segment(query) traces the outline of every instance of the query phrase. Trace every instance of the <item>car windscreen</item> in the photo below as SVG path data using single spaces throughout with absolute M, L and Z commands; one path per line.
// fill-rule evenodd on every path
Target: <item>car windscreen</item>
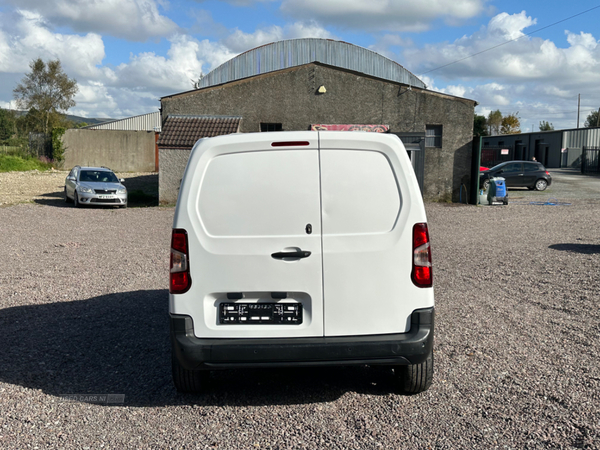
M 79 178 L 80 182 L 99 182 L 118 183 L 119 181 L 116 176 L 113 172 L 104 171 L 86 170 L 81 170 Z

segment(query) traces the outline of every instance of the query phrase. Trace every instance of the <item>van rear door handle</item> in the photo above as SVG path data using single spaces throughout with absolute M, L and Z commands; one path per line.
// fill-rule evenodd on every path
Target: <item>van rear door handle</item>
M 300 250 L 301 251 L 281 252 L 277 252 L 270 255 L 275 259 L 281 259 L 292 258 L 296 259 L 309 257 L 312 253 L 310 251 L 306 251 Z

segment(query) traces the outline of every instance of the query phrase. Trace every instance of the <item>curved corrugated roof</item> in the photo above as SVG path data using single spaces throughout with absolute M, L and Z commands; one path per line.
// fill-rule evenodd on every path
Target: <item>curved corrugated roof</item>
M 370 50 L 340 41 L 312 38 L 304 38 L 274 42 L 248 51 L 233 58 L 215 69 L 203 77 L 200 81 L 200 88 L 217 85 L 257 75 L 315 62 L 321 63 L 408 85 L 425 89 L 426 85 L 413 74 L 397 63 Z

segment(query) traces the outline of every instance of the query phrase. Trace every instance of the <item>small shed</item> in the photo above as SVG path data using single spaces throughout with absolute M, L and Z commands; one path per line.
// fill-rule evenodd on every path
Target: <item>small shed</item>
M 176 202 L 184 170 L 194 144 L 201 138 L 230 134 L 239 132 L 241 117 L 237 116 L 189 115 L 170 115 L 164 122 L 158 142 L 159 160 L 159 204 L 171 204 Z

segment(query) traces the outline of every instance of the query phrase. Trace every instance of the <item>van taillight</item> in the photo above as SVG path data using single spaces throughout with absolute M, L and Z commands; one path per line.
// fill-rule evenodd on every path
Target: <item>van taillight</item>
M 187 292 L 191 285 L 191 279 L 189 271 L 189 255 L 187 233 L 184 229 L 173 229 L 172 234 L 170 264 L 170 282 L 169 291 L 173 294 L 181 294 Z
M 432 269 L 430 243 L 429 241 L 428 228 L 426 223 L 416 223 L 413 228 L 413 255 L 412 272 L 411 277 L 414 284 L 418 287 L 432 287 Z

